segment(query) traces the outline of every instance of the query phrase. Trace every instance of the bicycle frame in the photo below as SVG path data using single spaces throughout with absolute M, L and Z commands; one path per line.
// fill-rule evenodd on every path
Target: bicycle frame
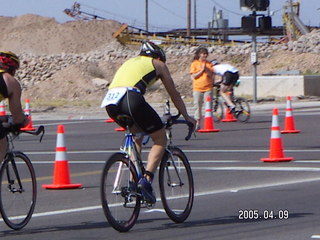
M 234 88 L 228 91 L 231 100 L 238 110 L 239 110 L 237 114 L 233 113 L 235 118 L 241 122 L 246 122 L 249 120 L 250 116 L 250 108 L 249 104 L 247 100 L 241 97 L 236 97 L 234 94 Z M 212 102 L 213 102 L 213 110 L 214 112 L 218 111 L 219 105 L 219 101 L 223 105 L 228 108 L 229 107 L 227 103 L 220 93 L 221 89 L 220 90 L 220 85 L 215 85 L 216 91 L 216 95 Z M 221 119 L 223 117 L 223 113 L 221 113 L 220 115 Z
M 134 140 L 136 134 L 132 133 L 128 131 L 125 135 L 122 146 L 120 147 L 120 151 L 125 154 L 128 159 L 130 159 L 129 164 L 129 169 L 131 164 L 133 163 L 137 173 L 139 179 L 143 177 L 145 170 L 140 154 L 137 151 L 136 146 Z M 172 132 L 171 134 L 172 127 L 168 127 L 167 129 L 166 127 L 166 134 L 168 141 L 168 143 L 165 149 L 165 151 L 169 154 L 169 158 L 171 159 L 172 166 L 174 167 L 175 171 L 179 177 L 179 184 L 175 185 L 177 186 L 182 186 L 183 184 L 180 177 L 178 173 L 178 168 L 175 163 L 173 155 L 171 151 L 171 148 L 173 148 L 172 141 Z M 118 168 L 118 169 L 114 183 L 113 193 L 118 193 L 122 191 L 119 188 L 122 171 L 122 168 L 124 163 L 121 163 Z M 175 186 L 171 184 L 171 183 L 169 171 L 167 171 L 169 182 L 170 180 L 170 186 Z M 129 187 L 129 183 L 128 181 L 128 185 Z
M 125 154 L 127 158 L 129 158 L 130 159 L 129 164 L 129 170 L 131 163 L 135 164 L 135 168 L 137 172 L 138 176 L 138 180 L 139 179 L 143 176 L 144 172 L 144 168 L 143 163 L 140 157 L 140 155 L 137 151 L 134 141 L 135 134 L 128 132 L 127 132 L 123 141 L 123 145 L 120 148 L 121 152 Z M 121 189 L 119 189 L 120 185 L 120 181 L 122 174 L 122 168 L 124 163 L 121 162 L 118 168 L 118 169 L 114 183 L 113 190 L 114 188 L 113 193 L 117 193 L 121 192 Z M 128 185 L 129 187 L 129 183 L 128 181 Z
M 145 198 L 138 183 L 145 173 L 145 167 L 141 157 L 137 142 L 146 134 L 142 133 L 134 134 L 127 128 L 121 147 L 119 152 L 113 154 L 107 161 L 103 170 L 101 181 L 101 197 L 103 210 L 108 221 L 112 227 L 121 232 L 127 232 L 134 226 L 137 220 L 141 207 L 151 208 L 154 207 L 154 203 L 149 203 Z M 159 188 L 161 201 L 166 212 L 169 218 L 175 222 L 180 223 L 186 220 L 190 213 L 192 208 L 194 192 L 194 186 L 191 168 L 187 158 L 181 149 L 173 145 L 172 140 L 171 125 L 182 123 L 188 125 L 189 129 L 188 134 L 184 140 L 189 140 L 194 129 L 193 124 L 183 120 L 178 120 L 180 114 L 173 116 L 168 112 L 165 124 L 166 134 L 168 141 L 163 158 L 161 159 L 159 167 Z M 148 141 L 143 141 L 143 146 Z
M 40 126 L 36 131 L 29 131 L 9 130 L 9 131 L 6 137 L 8 143 L 7 145 L 6 154 L 0 168 L 0 211 L 2 218 L 7 225 L 14 230 L 18 230 L 22 228 L 30 221 L 35 207 L 37 194 L 36 179 L 35 172 L 31 162 L 27 155 L 20 151 L 15 150 L 13 141 L 18 137 L 21 132 L 28 133 L 34 135 L 38 135 L 42 133 L 40 140 L 42 139 L 44 132 L 44 127 Z M 28 181 L 24 181 L 23 179 L 28 179 Z

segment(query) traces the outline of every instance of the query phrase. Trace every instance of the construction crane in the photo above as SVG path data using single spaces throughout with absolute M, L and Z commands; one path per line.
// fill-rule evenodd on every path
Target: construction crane
M 295 40 L 300 36 L 309 33 L 310 31 L 303 23 L 299 17 L 300 9 L 300 1 L 294 2 L 291 0 L 286 4 L 284 5 L 283 10 L 284 8 L 283 18 L 284 26 L 288 40 Z
M 99 16 L 95 14 L 93 14 L 80 10 L 81 5 L 80 4 L 80 3 L 75 2 L 72 7 L 71 9 L 65 9 L 63 12 L 69 16 L 74 18 L 78 20 L 84 20 L 101 19 L 106 19 L 106 18 Z

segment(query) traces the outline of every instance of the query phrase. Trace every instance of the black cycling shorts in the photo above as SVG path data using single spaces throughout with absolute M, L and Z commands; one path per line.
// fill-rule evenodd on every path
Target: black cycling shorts
M 239 74 L 238 72 L 234 73 L 228 71 L 224 74 L 222 83 L 225 85 L 229 86 L 230 85 L 234 85 L 239 78 Z
M 4 139 L 2 138 L 6 137 L 7 133 L 8 133 L 7 129 L 3 127 L 1 121 L 0 123 L 0 139 Z
M 127 92 L 117 105 L 109 105 L 105 107 L 110 117 L 118 124 L 125 129 L 127 123 L 117 116 L 121 115 L 126 115 L 130 116 L 133 120 L 134 124 L 138 127 L 144 132 L 148 134 L 152 133 L 163 128 L 164 124 L 158 114 L 145 100 L 144 96 L 140 93 L 132 90 L 128 90 Z

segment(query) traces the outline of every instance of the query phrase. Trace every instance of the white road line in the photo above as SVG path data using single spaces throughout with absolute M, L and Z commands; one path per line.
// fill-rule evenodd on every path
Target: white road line
M 189 153 L 204 153 L 225 152 L 229 153 L 232 152 L 242 153 L 243 152 L 269 152 L 269 150 L 253 149 L 216 149 L 201 149 L 197 150 L 183 150 L 184 152 Z M 286 152 L 320 152 L 320 149 L 291 149 L 287 149 L 283 151 Z
M 320 168 L 316 167 L 256 167 L 246 166 L 244 167 L 192 167 L 192 169 L 200 169 L 224 171 L 301 171 L 316 172 L 320 171 Z
M 145 211 L 146 213 L 157 212 L 165 213 L 165 210 L 163 209 L 158 209 L 154 208 L 156 209 L 150 209 Z
M 312 234 L 311 239 L 320 239 L 320 235 L 313 235 Z
M 257 162 L 241 160 L 197 160 L 193 161 L 188 161 L 192 164 L 209 164 L 207 163 L 214 164 L 219 164 L 223 163 L 227 164 L 238 163 L 247 163 L 256 164 L 259 166 L 255 167 L 250 166 L 238 167 L 212 167 L 211 169 L 207 167 L 205 168 L 200 167 L 192 166 L 193 169 L 199 169 L 220 170 L 241 170 L 239 171 L 246 170 L 264 170 L 269 171 L 267 170 L 290 171 L 319 171 L 318 168 L 314 167 L 280 167 L 282 168 L 276 167 L 263 167 L 259 160 Z M 105 160 L 91 161 L 86 161 L 68 160 L 69 163 L 74 164 L 103 164 L 107 161 Z M 312 161 L 305 160 L 301 160 L 299 161 L 295 161 L 290 165 L 298 163 L 310 163 L 319 164 L 320 160 L 310 160 Z M 54 163 L 54 160 L 50 161 L 32 161 L 33 164 L 50 164 Z
M 186 153 L 233 153 L 260 153 L 269 152 L 269 150 L 256 150 L 252 149 L 244 150 L 228 149 L 230 150 L 182 150 Z M 111 150 L 88 150 L 82 151 L 84 150 L 78 151 L 74 151 L 70 150 L 66 151 L 71 154 L 86 154 L 107 153 L 114 153 L 119 151 L 119 149 L 115 149 Z M 26 151 L 25 154 L 36 155 L 54 154 L 56 152 L 52 151 Z M 320 152 L 320 149 L 315 149 L 311 150 L 305 149 L 297 149 L 293 150 L 287 150 L 283 152 L 297 152 L 301 153 L 310 152 Z M 150 151 L 148 150 L 144 150 L 141 152 L 147 153 Z
M 279 183 L 280 182 L 264 184 L 247 186 L 243 186 L 236 189 L 235 188 L 231 188 L 216 190 L 195 193 L 195 197 L 211 195 L 230 192 L 236 193 L 240 191 L 251 190 L 263 188 L 276 187 L 284 185 L 296 184 L 305 183 L 316 181 L 320 181 L 320 177 L 316 178 L 314 178 L 299 180 L 286 181 Z M 101 205 L 96 205 L 98 206 L 91 206 L 79 208 L 66 209 L 62 210 L 51 211 L 39 213 L 34 213 L 32 217 L 34 218 L 39 217 L 43 217 L 57 215 L 66 214 L 70 213 L 87 211 L 101 209 Z M 0 223 L 4 220 L 0 219 Z M 158 202 L 161 199 L 157 199 Z M 318 235 L 313 235 L 316 236 Z
M 93 120 L 88 119 L 84 120 L 80 119 L 71 121 L 66 121 L 64 120 L 60 121 L 54 120 L 58 122 L 56 122 L 41 124 L 36 124 L 33 126 L 38 126 L 42 125 L 47 126 L 52 126 L 61 124 L 66 125 L 73 124 L 88 123 L 101 122 L 104 120 L 102 119 L 91 119 Z M 38 121 L 40 121 L 39 119 Z
M 213 195 L 214 194 L 230 192 L 237 192 L 241 191 L 258 189 L 263 188 L 276 187 L 284 185 L 298 184 L 312 182 L 316 181 L 320 181 L 320 177 L 315 178 L 306 179 L 298 180 L 290 180 L 281 182 L 269 183 L 257 185 L 245 186 L 236 188 L 225 189 L 209 191 L 204 192 L 195 194 L 195 196 Z
M 52 216 L 54 215 L 65 214 L 77 212 L 81 212 L 85 211 L 94 210 L 102 208 L 102 206 L 93 206 L 89 207 L 77 208 L 72 209 L 68 209 L 52 211 L 45 212 L 39 213 L 34 213 L 32 216 L 32 218 L 41 217 Z M 21 219 L 24 217 L 16 217 L 13 219 Z M 0 222 L 3 222 L 3 220 L 4 219 L 0 218 Z
M 299 171 L 312 172 L 318 172 L 320 171 L 320 167 L 275 167 L 277 166 L 271 167 L 267 167 L 259 166 L 255 167 L 251 166 L 236 167 L 204 167 L 192 166 L 193 171 L 194 170 L 199 170 L 220 171 L 282 171 L 295 172 Z M 82 161 L 68 160 L 69 165 L 70 164 L 103 164 L 107 161 Z M 33 161 L 32 164 L 53 164 L 54 160 L 50 161 Z M 249 161 L 238 161 L 243 163 L 245 163 L 243 162 L 249 163 Z M 190 162 L 191 164 L 194 163 L 200 163 L 197 161 L 193 161 L 195 162 Z M 201 163 L 206 163 L 209 161 L 205 161 Z M 224 163 L 226 163 L 225 161 L 221 161 Z M 221 162 L 216 162 L 216 163 L 222 163 Z M 210 163 L 215 163 L 214 161 Z

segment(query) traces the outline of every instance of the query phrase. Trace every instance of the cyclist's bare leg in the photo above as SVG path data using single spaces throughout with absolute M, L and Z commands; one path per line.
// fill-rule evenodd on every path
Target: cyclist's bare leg
M 228 85 L 221 84 L 221 91 L 220 93 L 223 98 L 227 104 L 230 108 L 234 108 L 235 106 L 235 105 L 232 101 L 229 94 L 228 93 L 228 92 L 233 89 L 231 88 L 233 87 L 232 85 L 226 86 Z
M 146 168 L 146 172 L 147 171 L 154 173 L 156 170 L 162 158 L 164 153 L 167 140 L 165 133 L 165 129 L 163 128 L 159 130 L 154 132 L 154 133 L 149 134 L 154 143 L 150 151 L 148 156 L 148 160 Z M 149 181 L 151 180 L 149 176 L 146 176 Z
M 0 165 L 3 160 L 5 156 L 7 148 L 7 140 L 6 138 L 2 138 L 1 140 L 0 138 Z
M 146 169 L 146 171 L 148 171 L 154 173 L 156 170 L 163 156 L 165 149 L 165 148 L 167 141 L 164 128 L 153 133 L 149 134 L 154 143 L 149 153 L 148 158 Z M 143 136 L 140 137 L 135 139 L 135 142 L 137 149 L 138 152 L 141 153 Z M 142 131 L 135 126 L 134 126 L 130 128 L 130 131 L 134 133 L 140 132 Z M 148 174 L 146 177 L 148 181 L 152 180 Z

